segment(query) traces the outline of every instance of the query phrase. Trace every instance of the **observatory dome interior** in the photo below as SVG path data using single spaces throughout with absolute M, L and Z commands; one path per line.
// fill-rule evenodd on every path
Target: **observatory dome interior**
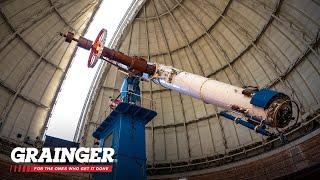
M 285 133 L 285 141 L 281 138 L 268 139 L 217 114 L 224 109 L 145 81 L 141 81 L 142 106 L 156 111 L 158 115 L 145 126 L 146 136 L 147 168 L 150 179 L 165 179 L 186 177 L 203 178 L 217 177 L 225 179 L 241 176 L 256 179 L 268 175 L 275 178 L 289 175 L 320 164 L 320 157 L 316 155 L 320 150 L 320 143 L 316 143 L 320 138 L 319 122 L 320 94 L 320 56 L 319 49 L 320 27 L 320 2 L 315 0 L 157 0 L 134 0 L 120 24 L 109 46 L 130 56 L 140 56 L 148 61 L 163 64 L 240 87 L 252 86 L 262 88 L 270 88 L 284 93 L 297 102 L 300 112 L 298 123 L 293 129 Z M 7 0 L 0 3 L 0 111 L 1 115 L 0 134 L 3 142 L 24 144 L 27 139 L 31 141 L 38 137 L 42 137 L 62 83 L 76 50 L 75 44 L 66 44 L 57 32 L 72 31 L 79 35 L 84 34 L 102 0 L 46 0 L 14 1 Z M 74 140 L 86 147 L 94 147 L 96 141 L 91 135 L 110 112 L 109 98 L 118 96 L 124 74 L 116 67 L 102 62 L 83 108 L 83 113 L 79 121 Z M 249 176 L 240 173 L 253 168 L 258 172 Z

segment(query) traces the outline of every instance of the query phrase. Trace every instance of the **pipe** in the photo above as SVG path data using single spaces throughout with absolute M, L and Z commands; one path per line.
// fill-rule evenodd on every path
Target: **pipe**
M 223 111 L 218 114 L 230 120 L 235 121 L 236 124 L 240 124 L 252 130 L 255 130 L 256 132 L 266 136 L 270 136 L 273 134 L 269 132 L 263 128 L 258 128 L 252 124 L 240 118 L 235 117 L 232 115 L 231 115 L 224 111 Z

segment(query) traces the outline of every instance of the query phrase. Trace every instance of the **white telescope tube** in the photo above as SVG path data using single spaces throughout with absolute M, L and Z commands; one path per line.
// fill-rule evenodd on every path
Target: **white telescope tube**
M 231 106 L 236 106 L 243 110 L 245 110 L 247 115 L 256 117 L 262 120 L 266 120 L 267 114 L 263 108 L 255 106 L 250 103 L 251 97 L 246 96 L 241 92 L 245 89 L 211 79 L 190 73 L 176 69 L 172 67 L 157 64 L 157 70 L 155 74 L 152 78 L 154 82 L 164 87 L 178 92 L 187 95 L 191 96 L 197 99 L 203 100 L 205 103 L 212 104 L 231 110 L 235 110 Z

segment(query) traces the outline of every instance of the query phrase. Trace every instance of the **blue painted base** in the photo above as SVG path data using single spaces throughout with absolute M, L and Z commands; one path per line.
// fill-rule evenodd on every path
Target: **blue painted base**
M 114 159 L 117 159 L 117 162 L 113 163 L 113 173 L 97 173 L 92 176 L 96 180 L 101 179 L 124 180 L 131 179 L 135 180 L 140 180 L 147 179 L 146 172 L 146 163 L 145 140 L 145 125 L 158 114 L 154 111 L 147 109 L 132 104 L 124 103 L 120 103 L 115 109 L 96 130 L 93 134 L 94 138 L 100 139 L 100 147 L 108 146 L 105 141 L 112 134 L 112 146 L 115 150 L 115 154 Z

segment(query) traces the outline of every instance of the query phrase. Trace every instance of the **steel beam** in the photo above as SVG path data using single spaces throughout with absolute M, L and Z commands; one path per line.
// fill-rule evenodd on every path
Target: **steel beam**
M 298 99 L 301 97 L 297 96 L 296 91 L 299 91 L 299 88 L 298 90 L 294 90 L 291 85 L 289 81 L 283 81 L 281 78 L 279 81 L 280 82 L 284 83 L 291 92 L 294 96 L 295 95 L 302 110 L 303 110 L 303 107 L 301 101 Z M 281 5 L 285 2 L 283 0 L 279 0 L 277 4 L 275 9 L 270 16 L 270 18 L 275 19 L 279 16 L 280 9 Z M 304 54 L 305 51 L 303 51 L 299 48 L 297 44 L 293 43 L 295 42 L 289 39 L 291 38 L 287 36 L 285 32 L 282 31 L 279 27 L 274 25 L 275 28 L 282 34 L 300 51 L 301 51 L 301 57 L 303 53 Z M 296 71 L 297 73 L 303 81 L 306 86 L 306 87 L 310 92 L 314 99 L 318 102 L 320 101 L 316 98 L 314 93 L 310 88 L 305 79 L 299 71 Z M 265 36 L 279 51 L 283 56 L 287 59 L 288 63 L 292 64 L 291 62 L 281 49 L 281 48 L 276 45 L 273 41 L 271 41 L 273 40 L 266 35 Z M 239 3 L 248 8 L 254 12 L 258 14 L 260 13 L 255 9 L 254 9 L 247 5 L 242 3 L 243 2 L 239 2 Z M 313 43 L 309 43 L 311 44 L 305 45 L 314 53 L 315 51 L 311 45 Z M 258 50 L 260 50 L 260 49 L 257 44 L 256 46 L 254 43 L 254 47 Z M 273 65 L 274 64 L 277 69 L 279 69 L 273 60 L 272 61 Z M 278 74 L 279 77 L 281 73 L 281 71 L 282 70 L 279 70 L 280 72 L 276 73 Z M 319 73 L 315 67 L 314 67 L 318 74 L 320 74 Z M 310 63 L 312 64 L 313 63 L 309 60 Z M 264 52 L 264 53 L 268 54 L 265 52 Z M 273 81 L 271 80 L 270 80 L 271 82 Z
M 216 21 L 209 27 L 211 28 L 208 28 L 207 33 L 210 33 L 213 29 L 222 19 L 221 15 L 224 15 L 227 11 L 229 9 L 229 5 L 232 0 L 230 0 L 228 3 L 228 4 L 223 11 Z M 198 37 L 191 41 L 190 42 L 190 46 L 191 46 L 200 39 L 205 36 L 206 36 L 206 34 L 202 34 L 202 35 Z M 186 45 L 170 51 L 172 52 L 170 53 L 173 53 L 185 48 L 189 46 L 187 45 Z M 160 55 L 165 55 L 168 53 L 159 53 L 161 54 L 156 54 L 150 55 L 153 57 L 162 56 Z M 191 0 L 190 2 L 192 2 Z
M 146 5 L 145 3 L 143 7 L 144 15 L 144 21 L 146 34 L 147 48 L 147 59 L 149 63 L 150 61 L 150 49 L 149 38 L 149 34 L 147 22 Z M 151 121 L 151 125 L 152 141 L 152 145 L 151 143 L 152 148 L 151 153 L 152 151 L 152 166 L 154 165 L 155 157 L 155 148 L 154 127 L 154 121 Z M 151 87 L 151 82 L 148 83 L 150 88 L 149 91 L 147 91 L 149 94 L 152 101 L 153 99 L 153 94 L 151 90 L 152 86 Z M 153 110 L 153 104 L 150 100 L 150 108 L 152 107 Z M 143 94 L 142 91 L 142 87 L 141 90 L 141 95 Z
M 16 92 L 15 90 L 15 94 L 11 99 L 8 106 L 7 110 L 4 111 L 2 115 L 3 120 L 5 120 L 6 117 L 16 99 L 16 97 L 21 96 L 20 93 L 24 86 L 24 83 L 27 82 L 27 81 L 33 73 L 38 65 L 39 65 L 41 61 L 44 61 L 48 63 L 52 66 L 54 66 L 57 70 L 61 70 L 64 74 L 66 72 L 56 65 L 48 61 L 44 58 L 44 54 L 42 55 L 32 48 L 32 46 L 26 42 L 20 34 L 10 23 L 5 15 L 0 10 L 1 15 L 6 21 L 6 22 L 10 28 L 19 39 L 33 52 L 38 56 L 40 61 L 39 62 L 32 71 L 29 72 L 32 73 L 28 75 L 28 79 L 25 81 L 20 83 Z M 55 46 L 53 46 L 49 49 L 51 49 Z M 42 134 L 41 132 L 40 134 Z
M 69 22 L 67 22 L 60 12 L 59 10 L 54 4 L 52 0 L 48 0 L 49 3 L 52 8 L 53 6 L 53 8 L 55 12 L 59 17 L 65 24 L 66 25 L 74 32 L 79 32 L 73 28 Z
M 163 2 L 164 5 L 167 10 L 172 18 L 174 22 L 177 26 L 180 33 L 184 37 L 186 42 L 189 49 L 192 53 L 198 66 L 200 69 L 201 74 L 204 75 L 204 71 L 203 68 L 200 63 L 199 60 L 196 55 L 193 49 L 190 45 L 190 43 L 185 32 L 183 30 L 181 26 L 174 15 L 173 14 L 173 13 L 169 11 L 168 7 L 165 1 L 161 1 L 159 2 Z M 203 154 L 203 149 L 200 135 L 198 123 L 196 123 L 200 146 L 201 154 Z M 195 117 L 196 115 L 196 114 L 194 106 L 193 107 Z M 186 51 L 186 56 L 189 57 L 187 52 Z M 190 64 L 191 66 L 191 61 Z M 187 124 L 186 127 L 187 129 Z M 180 97 L 181 99 L 181 96 Z M 206 112 L 206 109 L 205 110 Z M 188 137 L 188 134 L 187 135 Z
M 292 62 L 286 70 L 278 77 L 270 82 L 270 83 L 265 86 L 267 87 L 272 87 L 276 85 L 277 83 L 283 79 L 284 79 L 306 58 L 312 51 L 310 48 L 307 48 L 296 60 Z M 315 49 L 319 48 L 320 41 L 320 37 L 316 37 L 313 41 L 313 42 L 309 44 L 309 47 L 313 48 L 311 49 Z M 320 31 L 318 31 L 319 33 L 320 35 Z
M 21 94 L 19 94 L 16 96 L 38 107 L 46 109 L 49 108 L 49 107 L 43 104 L 32 99 Z M 4 82 L 0 80 L 0 86 L 2 87 L 12 94 L 16 94 L 16 90 L 15 90 L 8 85 Z
M 214 115 L 214 116 L 218 118 L 219 124 L 221 129 L 223 141 L 225 146 L 225 150 L 227 147 L 227 142 L 225 136 L 225 134 L 223 130 L 223 126 L 222 126 L 220 117 L 217 115 L 217 111 L 215 107 L 214 109 L 215 113 L 212 115 L 209 115 L 209 118 L 204 117 L 205 120 L 206 118 L 208 123 L 210 134 L 210 135 L 213 146 L 214 152 L 215 150 L 214 141 L 212 133 L 211 126 L 209 119 Z M 192 17 L 196 19 L 195 22 L 199 24 L 203 29 L 203 34 L 208 34 L 206 35 L 210 37 L 210 39 L 212 38 L 210 34 L 207 31 L 205 27 L 201 21 L 202 20 L 198 19 L 196 15 L 188 8 L 184 5 L 183 4 L 179 4 L 182 9 L 183 9 L 185 13 L 188 12 L 192 15 Z M 205 54 L 202 49 L 200 45 L 199 46 L 199 47 L 204 55 L 208 63 L 209 64 L 210 64 L 208 59 L 206 58 Z M 216 55 L 213 50 L 209 43 L 206 41 L 214 54 Z M 177 0 L 175 1 L 178 3 L 180 3 Z M 184 19 L 187 21 L 189 21 L 186 18 Z M 209 16 L 208 13 L 207 15 Z M 229 2 L 230 4 L 230 1 Z M 220 61 L 219 62 L 220 64 Z
M 162 129 L 173 128 L 192 124 L 203 121 L 206 121 L 211 118 L 218 117 L 215 113 L 213 114 L 212 114 L 199 118 L 194 119 L 190 121 L 186 122 L 172 124 L 162 125 L 155 126 L 152 128 L 157 129 Z M 151 129 L 150 127 L 146 127 L 146 129 Z
M 141 18 L 140 17 L 136 17 L 135 20 L 143 21 L 147 21 L 157 19 L 157 17 L 161 18 L 160 17 L 170 14 L 169 13 L 169 11 L 167 11 L 161 14 L 158 15 L 160 16 L 145 17 Z M 172 12 L 180 5 L 176 4 L 171 8 L 170 7 L 170 12 Z M 185 0 L 180 0 L 180 4 L 181 3 Z
M 159 22 L 161 33 L 164 39 L 168 52 L 169 52 L 168 45 L 168 43 L 165 36 L 163 27 L 161 21 L 160 21 L 158 12 L 156 8 L 155 2 L 154 0 L 152 1 L 154 9 L 156 13 L 157 19 L 158 24 Z M 167 153 L 166 138 L 164 129 L 162 129 L 164 144 L 164 160 L 167 160 Z M 161 105 L 162 123 L 163 124 L 164 124 L 164 120 L 163 107 L 161 94 L 160 93 L 160 98 L 159 100 Z M 159 50 L 160 47 L 159 46 L 159 41 L 156 33 L 155 33 L 157 45 Z M 171 53 L 170 55 L 170 60 L 171 58 Z M 156 29 L 155 26 L 154 24 L 154 28 Z M 159 111 L 158 109 L 157 111 Z M 155 156 L 155 153 L 154 154 Z M 155 157 L 154 158 L 155 160 Z
M 22 42 L 35 54 L 40 58 L 41 58 L 41 60 L 45 62 L 51 66 L 57 69 L 61 69 L 59 70 L 63 71 L 61 68 L 49 61 L 41 55 L 28 43 L 26 41 L 21 35 L 13 26 L 9 21 L 5 14 L 1 11 L 1 8 L 0 10 L 0 16 L 2 16 L 2 17 L 5 21 L 5 22 L 15 34 L 21 41 Z
M 12 36 L 9 36 L 9 39 L 8 39 L 4 41 L 5 43 L 0 42 L 0 52 L 4 49 L 5 45 L 6 45 L 13 41 L 16 36 L 17 33 L 22 34 L 23 34 L 24 31 L 28 29 L 35 24 L 40 21 L 47 17 L 47 16 L 51 14 L 51 11 L 53 11 L 53 7 L 49 7 L 51 8 L 46 12 L 45 13 L 43 16 L 37 19 L 33 19 L 29 18 L 28 20 L 30 19 L 32 20 L 32 24 L 31 22 L 28 26 L 22 28 L 19 32 L 17 31 L 14 32 Z M 62 6 L 64 6 L 68 5 L 72 2 L 74 3 L 78 1 L 75 0 L 73 0 L 65 4 L 61 5 Z M 56 8 L 60 8 L 59 7 L 61 6 L 58 7 Z M 4 45 L 1 45 L 2 44 Z

